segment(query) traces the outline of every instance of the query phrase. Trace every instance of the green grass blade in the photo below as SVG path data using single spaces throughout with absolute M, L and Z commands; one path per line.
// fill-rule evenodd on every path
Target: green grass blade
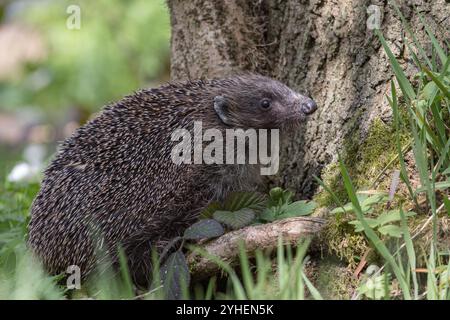
M 320 293 L 314 286 L 304 273 L 303 271 L 301 274 L 301 275 L 308 289 L 312 296 L 315 300 L 323 300 L 323 298 Z
M 402 272 L 400 268 L 395 261 L 395 259 L 382 241 L 370 227 L 366 221 L 363 213 L 353 185 L 350 178 L 347 170 L 341 158 L 339 156 L 339 162 L 341 173 L 343 177 L 344 181 L 344 185 L 346 189 L 348 195 L 353 205 L 356 214 L 358 219 L 361 223 L 364 228 L 364 231 L 366 235 L 384 259 L 388 262 L 392 269 L 399 283 L 403 295 L 405 299 L 410 300 L 411 298 L 408 285 Z
M 216 276 L 214 276 L 210 278 L 208 284 L 204 299 L 206 300 L 210 300 L 213 298 L 213 294 L 215 290 L 216 284 Z
M 132 298 L 134 295 L 133 285 L 130 274 L 129 270 L 126 256 L 125 252 L 121 246 L 118 249 L 118 253 L 119 259 L 120 269 L 123 281 L 124 281 L 124 288 L 123 290 L 127 298 Z
M 442 114 L 440 106 L 439 107 L 437 103 L 431 103 L 430 108 L 430 109 L 432 113 L 432 120 L 437 131 L 439 140 L 441 146 L 445 145 L 447 138 L 445 123 L 443 117 L 442 119 Z
M 429 26 L 425 21 L 421 14 L 419 14 L 419 18 L 424 26 L 429 38 L 430 38 L 432 44 L 438 55 L 440 60 L 441 60 L 442 65 L 446 63 L 447 57 L 442 47 L 440 46 L 438 41 L 434 35 L 433 31 L 431 30 Z
M 429 59 L 424 49 L 421 45 L 416 36 L 414 32 L 411 31 L 410 25 L 400 10 L 397 4 L 393 1 L 389 1 L 393 6 L 397 14 L 400 18 L 402 23 L 403 28 L 408 34 L 411 38 L 415 46 L 418 50 L 421 56 L 425 61 L 430 68 L 432 67 L 431 61 Z M 412 49 L 411 52 L 413 52 Z
M 398 102 L 395 85 L 393 80 L 391 80 L 391 91 L 392 99 L 388 97 L 387 98 L 393 110 L 394 122 L 396 133 L 395 135 L 397 152 L 399 159 L 401 175 L 402 180 L 404 181 L 407 187 L 408 191 L 416 206 L 416 207 L 420 207 L 417 200 L 417 197 L 413 190 L 412 185 L 409 179 L 403 154 L 403 150 L 400 141 L 400 117 L 398 105 Z
M 247 300 L 248 298 L 245 292 L 245 290 L 236 273 L 230 265 L 224 261 L 217 257 L 211 254 L 204 249 L 197 246 L 187 245 L 189 250 L 190 250 L 194 253 L 198 254 L 212 261 L 218 265 L 222 270 L 226 272 L 231 280 L 231 283 L 233 287 L 234 292 L 236 296 L 236 299 L 241 300 Z
M 446 197 L 448 196 L 444 195 L 443 200 L 445 208 L 447 212 L 447 214 L 450 218 L 450 199 Z
M 416 256 L 411 236 L 407 223 L 405 215 L 403 211 L 402 207 L 400 207 L 401 227 L 406 248 L 408 257 L 409 264 L 413 282 L 414 290 L 414 299 L 417 300 L 418 298 L 418 292 L 419 288 L 418 286 L 417 275 L 415 271 L 416 269 Z
M 385 39 L 379 30 L 375 30 L 375 34 L 376 33 L 389 59 L 394 72 L 397 79 L 400 87 L 404 95 L 411 100 L 415 100 L 416 96 L 414 90 L 409 81 L 405 75 L 400 65 L 392 52 Z
M 319 185 L 323 187 L 331 196 L 337 205 L 342 208 L 345 213 L 345 211 L 344 204 L 342 203 L 336 195 L 321 179 L 314 175 L 313 176 L 313 177 Z
M 437 279 L 435 275 L 436 265 L 436 256 L 434 246 L 432 243 L 430 250 L 430 253 L 429 258 L 427 264 L 427 299 L 430 300 L 437 300 L 438 298 L 438 286 Z
M 436 172 L 440 172 L 442 166 L 444 166 L 444 168 L 449 168 L 450 166 L 450 155 L 449 157 L 450 149 L 450 138 L 449 138 L 441 152 L 439 159 L 435 167 Z
M 427 155 L 427 148 L 423 143 L 421 138 L 419 137 L 419 133 L 416 125 L 410 117 L 411 132 L 412 131 L 414 140 L 413 147 L 413 152 L 415 157 L 415 161 L 416 167 L 418 171 L 422 186 L 426 188 L 428 200 L 431 207 L 432 212 L 433 216 L 433 240 L 436 244 L 437 234 L 437 224 L 436 207 L 435 196 L 434 179 L 432 174 L 431 182 L 429 178 Z
M 450 98 L 450 94 L 449 90 L 444 83 L 429 70 L 426 68 L 422 68 L 422 69 L 432 80 L 438 87 L 447 98 Z
M 427 122 L 424 116 L 415 108 L 416 112 L 414 113 L 414 117 L 420 126 L 421 129 L 424 129 L 424 133 L 426 134 L 426 137 L 429 142 L 431 147 L 439 154 L 439 150 L 443 148 L 443 144 L 442 143 L 435 134 L 433 130 Z
M 253 299 L 254 298 L 253 293 L 253 287 L 254 289 L 255 285 L 253 282 L 252 273 L 250 267 L 247 253 L 243 243 L 241 241 L 239 244 L 239 257 L 240 259 L 242 276 L 244 287 L 247 293 L 249 299 Z

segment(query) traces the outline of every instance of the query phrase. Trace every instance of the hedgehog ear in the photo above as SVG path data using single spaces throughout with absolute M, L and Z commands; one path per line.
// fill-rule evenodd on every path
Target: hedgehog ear
M 214 97 L 214 109 L 219 117 L 225 124 L 230 125 L 232 124 L 231 120 L 229 117 L 228 107 L 228 103 L 225 97 L 219 95 Z

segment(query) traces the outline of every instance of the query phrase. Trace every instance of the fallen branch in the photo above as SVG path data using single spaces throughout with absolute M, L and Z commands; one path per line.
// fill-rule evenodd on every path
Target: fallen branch
M 218 238 L 199 245 L 205 251 L 234 266 L 239 256 L 239 243 L 242 241 L 248 255 L 252 257 L 257 249 L 272 250 L 276 248 L 278 243 L 278 238 L 281 236 L 285 244 L 296 245 L 300 239 L 313 237 L 319 233 L 325 224 L 325 220 L 317 217 L 295 217 L 281 220 L 266 224 L 250 226 L 227 233 Z M 187 257 L 187 261 L 193 278 L 202 279 L 220 272 L 219 266 L 214 262 L 202 255 L 192 251 Z

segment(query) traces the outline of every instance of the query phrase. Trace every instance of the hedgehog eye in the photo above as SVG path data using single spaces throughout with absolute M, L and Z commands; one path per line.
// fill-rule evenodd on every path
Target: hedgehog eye
M 263 99 L 262 101 L 261 99 L 260 106 L 264 109 L 268 109 L 270 107 L 271 103 L 272 102 L 268 99 Z

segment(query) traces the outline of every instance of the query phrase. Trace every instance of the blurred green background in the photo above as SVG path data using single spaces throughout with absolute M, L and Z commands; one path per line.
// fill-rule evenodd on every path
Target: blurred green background
M 143 87 L 154 86 L 169 79 L 169 51 L 170 25 L 168 9 L 163 0 L 82 0 L 76 1 L 54 0 L 32 0 L 0 1 L 0 179 L 9 173 L 13 165 L 23 157 L 23 150 L 29 145 L 45 146 L 46 159 L 54 153 L 57 142 L 63 140 L 103 106 Z

